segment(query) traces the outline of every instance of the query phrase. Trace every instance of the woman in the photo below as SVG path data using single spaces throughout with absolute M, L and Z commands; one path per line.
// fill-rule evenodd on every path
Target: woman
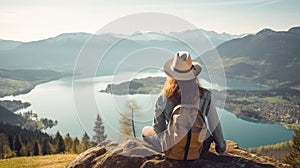
M 169 122 L 173 109 L 176 105 L 183 104 L 192 104 L 204 110 L 202 111 L 207 119 L 209 130 L 206 136 L 203 146 L 202 153 L 208 152 L 211 143 L 213 140 L 216 144 L 216 150 L 220 155 L 231 156 L 226 151 L 226 144 L 223 135 L 221 126 L 219 122 L 218 114 L 214 105 L 211 101 L 211 93 L 207 90 L 201 87 L 197 79 L 197 77 L 200 73 L 202 69 L 200 64 L 197 62 L 192 62 L 191 58 L 188 52 L 177 52 L 174 58 L 170 59 L 165 63 L 164 68 L 165 73 L 170 77 L 167 79 L 163 88 L 163 92 L 159 96 L 155 106 L 155 112 L 154 123 L 153 127 L 149 126 L 144 127 L 142 133 L 144 140 L 151 144 L 157 151 L 162 151 L 161 143 L 164 132 L 167 128 L 167 123 Z

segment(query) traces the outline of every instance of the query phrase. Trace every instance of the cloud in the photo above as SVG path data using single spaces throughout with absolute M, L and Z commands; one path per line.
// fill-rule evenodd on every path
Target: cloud
M 279 2 L 282 0 L 270 0 L 266 2 L 258 5 L 253 8 L 258 8 L 268 6 Z

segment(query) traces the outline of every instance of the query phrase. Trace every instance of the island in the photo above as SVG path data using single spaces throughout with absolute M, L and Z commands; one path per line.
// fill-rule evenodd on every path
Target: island
M 216 105 L 223 107 L 233 112 L 238 116 L 242 118 L 244 117 L 260 121 L 278 123 L 284 126 L 289 129 L 293 129 L 300 128 L 300 91 L 296 89 L 292 88 L 274 88 L 266 90 L 220 90 L 222 91 L 215 90 L 211 90 L 214 96 L 216 96 L 214 100 L 218 100 L 218 95 L 223 95 L 225 94 L 220 92 L 226 92 L 226 100 L 225 104 L 221 102 L 216 101 Z M 165 80 L 165 77 L 146 77 L 148 78 L 135 79 L 117 84 L 108 84 L 106 88 L 99 92 L 103 92 L 117 95 L 134 94 L 157 94 L 160 92 Z

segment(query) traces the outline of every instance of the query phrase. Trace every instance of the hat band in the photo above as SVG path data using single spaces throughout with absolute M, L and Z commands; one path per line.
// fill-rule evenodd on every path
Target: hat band
M 175 68 L 173 68 L 175 72 L 182 73 L 187 73 L 191 71 L 193 69 L 195 69 L 193 64 L 190 69 L 186 70 L 180 70 L 174 67 Z

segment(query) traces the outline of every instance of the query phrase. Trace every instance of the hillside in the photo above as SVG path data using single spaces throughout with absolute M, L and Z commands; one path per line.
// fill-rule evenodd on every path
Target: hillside
M 290 148 L 291 142 L 289 141 L 285 142 L 283 142 L 272 145 L 262 146 L 255 148 L 251 148 L 247 149 L 248 152 L 259 155 L 260 156 L 268 156 L 277 160 L 282 161 L 283 161 L 284 157 L 289 153 L 290 153 L 291 147 Z
M 11 111 L 11 112 L 15 112 L 23 108 L 26 108 L 30 106 L 31 104 L 28 102 L 23 102 L 19 100 L 12 100 L 14 101 L 6 100 L 0 100 L 0 106 L 1 106 Z
M 0 105 L 0 123 L 8 123 L 12 125 L 23 125 L 26 121 L 25 119 L 20 116 L 16 114 L 15 114 L 9 110 Z
M 7 40 L 1 40 L 0 38 L 0 51 L 3 50 L 8 50 L 16 48 L 18 46 L 24 42 L 17 41 Z
M 47 70 L 10 70 L 0 69 L 0 97 L 2 97 L 10 95 L 15 95 L 27 93 L 33 89 L 36 85 L 42 83 L 61 78 L 62 77 L 69 75 L 69 74 L 58 72 Z
M 22 43 L 13 47 L 9 50 L 0 51 L 0 67 L 7 69 L 33 69 L 40 68 L 56 70 L 72 70 L 79 53 L 87 40 L 92 37 L 92 39 L 89 44 L 90 50 L 95 50 L 98 54 L 101 49 L 105 49 L 121 39 L 122 36 L 128 36 L 126 35 L 106 34 L 94 35 L 87 33 L 65 33 L 55 37 L 32 42 Z M 201 47 L 201 51 L 205 52 L 213 47 L 211 46 L 216 46 L 226 41 L 240 36 L 225 34 L 219 34 L 215 32 L 202 30 L 198 30 L 172 33 L 168 34 L 148 33 L 142 33 L 138 32 L 117 44 L 115 44 L 113 50 L 108 53 L 109 58 L 108 63 L 104 63 L 104 65 L 108 64 L 110 66 L 104 67 L 104 74 L 112 73 L 114 69 L 110 68 L 115 66 L 126 56 L 130 55 L 133 51 L 137 51 L 145 47 L 161 47 L 175 52 L 179 49 L 183 49 L 187 47 L 181 42 L 173 38 L 174 36 L 186 39 L 194 38 L 198 34 L 204 34 L 203 37 L 207 37 L 214 45 L 209 44 L 207 39 L 192 40 L 193 43 L 197 43 Z M 6 41 L 2 41 L 4 44 Z M 8 43 L 3 45 L 9 45 Z
M 298 74 L 300 62 L 300 27 L 294 27 L 287 31 L 281 31 L 277 32 L 270 29 L 264 29 L 254 35 L 249 35 L 245 37 L 231 40 L 219 45 L 216 49 L 223 60 L 227 79 L 231 80 L 254 81 L 260 84 L 268 85 L 274 87 L 300 87 L 300 79 Z M 200 56 L 203 57 L 208 57 L 215 53 L 213 51 L 209 51 Z

